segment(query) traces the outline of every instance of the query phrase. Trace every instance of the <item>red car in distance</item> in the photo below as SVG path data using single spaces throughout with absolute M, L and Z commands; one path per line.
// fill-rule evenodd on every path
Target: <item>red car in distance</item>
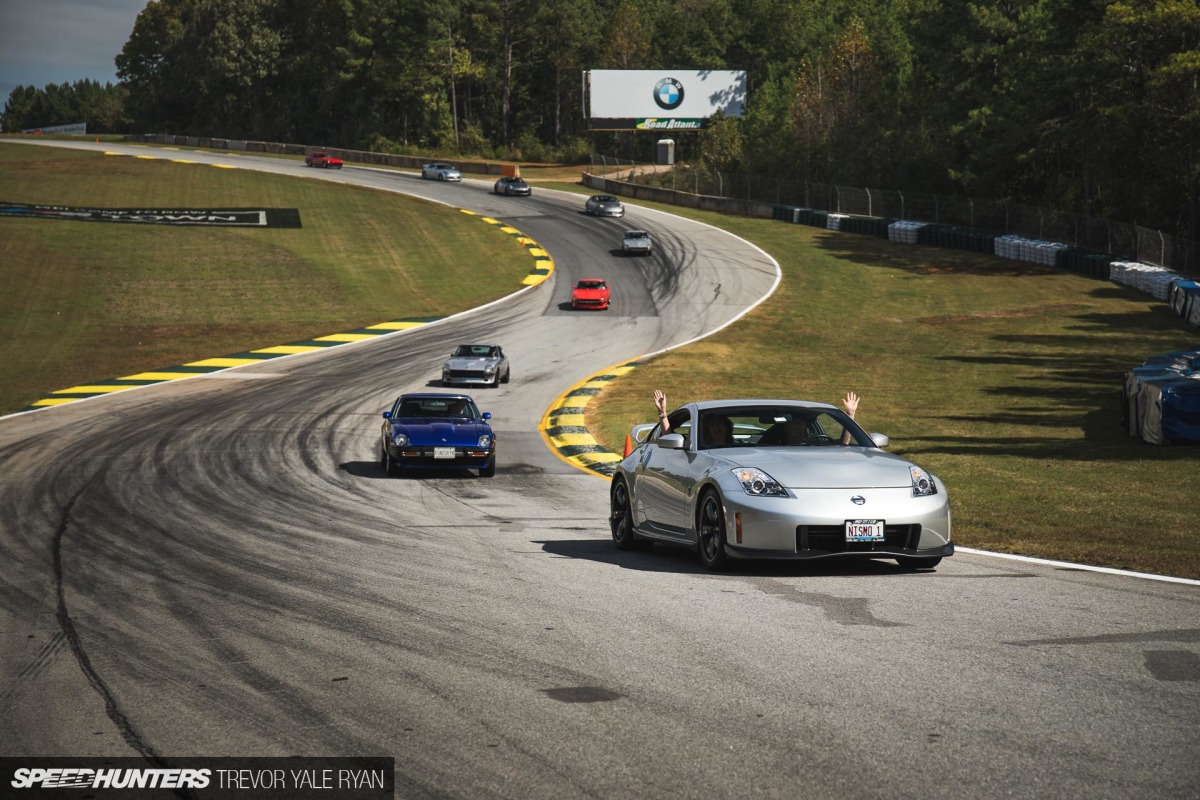
M 594 309 L 605 310 L 609 308 L 610 300 L 610 291 L 604 279 L 590 278 L 585 278 L 578 281 L 576 285 L 572 290 L 571 301 L 571 309 Z
M 318 151 L 305 156 L 305 162 L 306 166 L 313 167 L 341 169 L 343 165 L 343 161 L 339 158 L 333 157 L 322 151 Z

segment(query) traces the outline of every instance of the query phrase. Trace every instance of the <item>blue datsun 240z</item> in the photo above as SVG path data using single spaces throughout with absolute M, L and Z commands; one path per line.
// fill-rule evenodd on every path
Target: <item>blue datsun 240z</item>
M 390 410 L 384 412 L 380 450 L 380 463 L 387 475 L 402 475 L 405 469 L 478 469 L 481 477 L 491 477 L 495 474 L 496 460 L 495 436 L 489 424 L 491 413 L 480 413 L 471 396 L 458 394 L 424 393 L 401 395 Z

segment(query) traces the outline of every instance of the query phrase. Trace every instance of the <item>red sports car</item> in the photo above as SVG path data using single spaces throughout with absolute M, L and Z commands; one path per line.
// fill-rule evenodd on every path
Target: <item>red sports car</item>
M 341 169 L 343 165 L 343 161 L 339 158 L 333 157 L 322 151 L 318 151 L 305 156 L 305 162 L 307 166 L 315 167 Z
M 578 281 L 577 285 L 572 289 L 571 304 L 572 309 L 608 309 L 610 302 L 610 291 L 604 279 L 586 278 Z

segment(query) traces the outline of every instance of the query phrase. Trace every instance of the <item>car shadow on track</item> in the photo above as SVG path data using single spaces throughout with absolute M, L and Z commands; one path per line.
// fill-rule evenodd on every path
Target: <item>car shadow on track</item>
M 409 469 L 404 471 L 402 476 L 387 476 L 378 461 L 352 461 L 339 464 L 338 468 L 357 478 L 387 480 L 396 481 L 426 479 L 451 480 L 474 480 L 480 477 L 475 469 L 464 470 L 456 469 L 451 470 L 425 469 Z
M 719 576 L 814 577 L 861 576 L 868 577 L 901 577 L 913 578 L 936 575 L 936 570 L 915 571 L 902 568 L 893 560 L 833 559 L 811 561 L 749 560 L 734 561 L 723 572 L 711 572 L 701 565 L 694 550 L 680 546 L 655 543 L 652 549 L 637 551 L 620 551 L 609 539 L 595 538 L 575 540 L 533 540 L 533 544 L 540 545 L 544 552 L 553 556 L 587 560 L 639 571 Z

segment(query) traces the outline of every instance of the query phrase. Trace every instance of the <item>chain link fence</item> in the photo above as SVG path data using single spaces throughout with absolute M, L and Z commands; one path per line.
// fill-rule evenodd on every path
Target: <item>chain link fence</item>
M 711 170 L 682 163 L 671 169 L 603 155 L 592 155 L 593 173 L 637 183 L 699 194 L 764 203 L 795 206 L 826 212 L 951 225 L 1069 245 L 1163 267 L 1188 275 L 1200 273 L 1200 243 L 1135 225 L 1086 217 L 1075 214 L 995 200 L 833 185 Z

